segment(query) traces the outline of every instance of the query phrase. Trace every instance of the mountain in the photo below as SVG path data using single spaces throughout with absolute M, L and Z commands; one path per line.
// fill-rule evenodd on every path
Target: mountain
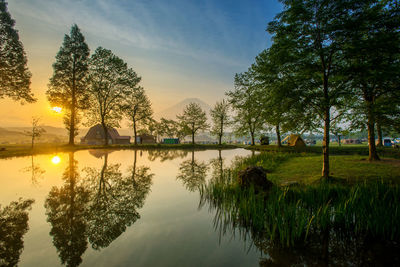
M 209 116 L 211 106 L 206 103 L 203 101 L 197 98 L 187 98 L 182 101 L 162 111 L 157 114 L 155 114 L 155 118 L 158 120 L 162 117 L 168 119 L 172 119 L 176 120 L 176 115 L 182 114 L 185 107 L 190 103 L 195 103 L 199 104 L 202 109 L 207 112 L 207 116 Z

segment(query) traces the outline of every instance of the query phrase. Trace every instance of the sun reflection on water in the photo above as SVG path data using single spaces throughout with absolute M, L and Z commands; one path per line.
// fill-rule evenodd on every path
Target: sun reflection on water
M 60 157 L 56 155 L 57 156 L 54 156 L 51 160 L 52 163 L 56 165 L 60 163 L 61 161 Z

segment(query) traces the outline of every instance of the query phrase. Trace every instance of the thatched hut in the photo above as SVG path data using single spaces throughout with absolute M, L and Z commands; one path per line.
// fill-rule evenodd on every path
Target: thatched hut
M 86 135 L 82 138 L 81 139 L 81 143 L 83 144 L 94 145 L 100 145 L 104 144 L 105 140 L 105 133 L 101 124 L 98 124 L 90 128 Z M 130 144 L 130 136 L 120 136 L 118 132 L 115 128 L 109 128 L 107 129 L 108 135 L 108 143 L 111 144 Z
M 296 134 L 291 134 L 287 136 L 282 140 L 282 143 L 287 142 L 288 147 L 289 146 L 301 148 L 301 147 L 305 147 L 306 145 L 304 141 L 301 137 L 300 135 Z

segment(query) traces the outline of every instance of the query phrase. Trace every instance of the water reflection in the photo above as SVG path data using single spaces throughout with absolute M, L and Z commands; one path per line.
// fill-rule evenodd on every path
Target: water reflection
M 84 179 L 80 179 L 76 161 L 73 153 L 69 153 L 69 164 L 63 175 L 64 184 L 61 188 L 53 187 L 48 196 L 45 203 L 47 219 L 51 224 L 52 228 L 50 233 L 53 237 L 53 242 L 57 249 L 62 263 L 71 266 L 78 266 L 82 261 L 82 256 L 87 248 L 89 242 L 94 249 L 105 248 L 125 231 L 127 227 L 135 223 L 140 217 L 137 210 L 143 206 L 146 197 L 150 190 L 153 175 L 147 167 L 137 166 L 136 153 L 134 155 L 133 163 L 127 175 L 123 175 L 120 169 L 121 165 L 108 163 L 108 151 L 97 151 L 96 156 L 103 159 L 103 164 L 101 168 L 87 167 L 83 169 L 85 175 Z
M 398 188 L 383 184 L 361 185 L 354 189 L 344 186 L 324 185 L 314 188 L 274 188 L 267 193 L 255 194 L 253 189 L 242 189 L 235 184 L 232 177 L 228 175 L 228 180 L 212 179 L 201 192 L 200 208 L 207 205 L 210 211 L 214 213 L 213 225 L 221 238 L 225 236 L 236 238 L 243 241 L 251 241 L 249 251 L 253 245 L 261 252 L 259 266 L 400 266 L 400 247 L 397 228 L 399 215 L 398 208 Z M 325 203 L 321 209 L 320 200 Z
M 34 157 L 32 154 L 31 159 L 31 165 L 22 169 L 23 172 L 26 172 L 31 173 L 31 180 L 33 185 L 37 185 L 39 184 L 39 180 L 43 178 L 43 175 L 46 171 L 40 167 L 40 165 L 35 163 L 34 161 Z
M 208 168 L 206 163 L 195 160 L 195 153 L 196 152 L 192 151 L 191 159 L 184 161 L 180 164 L 179 172 L 176 179 L 181 180 L 186 189 L 193 192 L 200 189 L 205 182 L 206 177 Z
M 0 266 L 15 266 L 18 264 L 20 256 L 23 250 L 24 246 L 23 237 L 28 230 L 28 220 L 29 216 L 27 211 L 31 209 L 31 205 L 33 204 L 34 200 L 30 199 L 26 200 L 19 199 L 18 201 L 13 201 L 7 206 L 2 209 L 0 205 Z
M 74 152 L 69 152 L 69 163 L 62 177 L 64 184 L 61 188 L 53 187 L 50 192 L 45 202 L 46 214 L 48 216 L 47 221 L 51 223 L 52 227 L 50 233 L 53 238 L 53 243 L 56 248 L 62 263 L 68 266 L 78 266 L 82 261 L 81 257 L 87 248 L 87 239 L 86 235 L 88 222 L 86 217 L 87 213 L 89 197 L 90 192 L 85 188 L 79 175 L 77 162 L 74 158 Z
M 226 167 L 225 164 L 225 160 L 223 157 L 222 159 L 221 150 L 218 150 L 218 157 L 210 160 L 211 170 L 211 179 L 218 180 L 222 180 L 225 174 L 225 173 L 229 171 Z
M 172 160 L 179 158 L 183 159 L 183 158 L 187 156 L 188 152 L 189 151 L 183 150 L 167 149 L 163 149 L 161 150 L 148 150 L 148 159 L 151 161 L 155 161 L 156 159 L 160 159 L 161 162 Z

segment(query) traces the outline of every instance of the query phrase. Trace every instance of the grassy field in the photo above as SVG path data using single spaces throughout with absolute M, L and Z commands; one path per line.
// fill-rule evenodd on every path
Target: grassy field
M 142 150 L 167 149 L 192 150 L 222 149 L 233 149 L 238 147 L 234 145 L 195 144 L 196 145 L 188 144 L 177 144 L 173 145 L 165 144 L 146 144 L 132 145 L 134 144 L 126 145 L 110 145 L 106 146 L 102 145 L 79 145 L 71 146 L 59 144 L 38 144 L 34 146 L 33 151 L 30 145 L 24 145 L 0 145 L 0 158 L 4 158 L 24 156 L 42 154 L 50 154 L 58 152 L 66 152 L 90 149 L 130 150 L 138 149 Z
M 255 165 L 264 167 L 268 173 L 268 179 L 277 184 L 287 184 L 296 182 L 298 183 L 309 184 L 321 178 L 322 162 L 321 148 L 315 146 L 301 151 L 297 151 L 291 148 L 287 147 L 278 148 L 277 146 L 257 146 L 251 148 L 262 152 L 254 156 L 241 159 L 236 162 L 235 169 L 242 169 L 248 166 Z M 382 179 L 391 181 L 400 182 L 400 151 L 392 148 L 381 148 L 379 153 L 382 160 L 377 162 L 368 162 L 368 147 L 362 147 L 344 146 L 331 149 L 332 154 L 330 158 L 330 175 L 334 178 L 350 183 L 353 183 L 365 180 L 378 180 Z

